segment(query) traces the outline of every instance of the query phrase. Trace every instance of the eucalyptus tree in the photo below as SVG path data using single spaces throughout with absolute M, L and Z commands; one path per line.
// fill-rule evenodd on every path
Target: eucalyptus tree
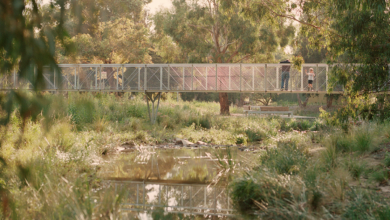
M 249 20 L 244 18 L 241 14 L 240 8 L 242 8 L 240 4 L 232 2 L 232 7 L 226 7 L 223 0 L 207 0 L 203 1 L 197 0 L 192 1 L 178 0 L 173 0 L 173 8 L 162 10 L 155 14 L 153 18 L 155 26 L 155 34 L 159 36 L 166 41 L 170 41 L 181 49 L 181 62 L 198 63 L 230 63 L 247 62 L 257 54 L 264 54 L 274 52 L 280 47 L 284 47 L 289 43 L 289 39 L 294 36 L 294 28 L 292 25 L 286 26 L 285 19 L 273 19 L 265 13 L 264 16 L 260 16 L 255 20 Z M 219 93 L 220 114 L 229 114 L 229 106 L 227 93 Z M 166 34 L 169 38 L 165 38 Z
M 237 0 L 244 6 L 242 10 L 248 19 L 254 20 L 268 11 L 271 16 L 285 18 L 300 23 L 300 34 L 308 38 L 311 46 L 320 50 L 325 48 L 327 52 L 327 59 L 330 64 L 335 64 L 331 69 L 329 89 L 342 85 L 345 89 L 345 95 L 349 96 L 350 104 L 348 114 L 342 114 L 348 116 L 356 115 L 356 100 L 367 99 L 369 95 L 386 91 L 390 88 L 390 78 L 388 65 L 390 57 L 390 15 L 389 11 L 390 2 L 385 0 L 350 0 L 346 1 L 332 0 L 325 0 L 321 1 L 315 0 L 281 1 L 261 0 Z M 377 105 L 369 106 L 375 114 L 381 114 L 389 110 L 383 106 L 390 106 L 389 98 L 377 98 Z M 227 0 L 223 2 L 225 8 L 233 8 L 237 1 Z M 287 2 L 287 4 L 278 4 L 278 2 Z

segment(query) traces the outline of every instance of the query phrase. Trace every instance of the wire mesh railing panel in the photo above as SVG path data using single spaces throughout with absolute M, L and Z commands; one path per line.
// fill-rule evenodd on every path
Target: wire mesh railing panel
M 254 90 L 257 91 L 265 91 L 265 65 L 257 66 L 259 65 L 255 65 L 251 67 L 254 75 Z
M 315 82 L 313 82 L 316 91 L 327 91 L 327 82 L 326 77 L 327 79 L 326 72 L 326 66 L 318 66 L 316 73 Z
M 230 70 L 229 66 L 218 66 L 217 69 L 217 76 L 218 74 L 217 81 L 217 90 L 225 91 L 229 90 L 229 86 L 230 74 L 229 70 Z
M 230 77 L 229 90 L 233 90 L 238 91 L 240 90 L 240 65 L 231 65 L 229 66 L 230 70 Z
M 123 90 L 144 90 L 144 85 L 145 77 L 144 79 L 145 68 L 143 67 L 138 67 L 124 66 L 121 73 L 119 73 L 119 78 L 118 80 L 119 88 Z
M 100 89 L 105 90 L 118 90 L 119 88 L 119 74 L 121 70 L 121 68 L 119 67 L 106 67 L 102 66 L 101 69 L 100 78 L 99 76 L 100 85 Z
M 193 86 L 193 90 L 207 90 L 208 79 L 206 73 L 206 66 L 195 66 L 194 64 L 193 71 L 193 82 L 192 80 Z
M 326 92 L 328 86 L 328 66 L 325 64 L 303 64 L 303 71 L 294 69 L 291 64 L 180 64 L 125 64 L 121 65 L 111 64 L 62 64 L 60 67 L 62 71 L 61 75 L 52 70 L 45 68 L 43 76 L 47 86 L 46 90 L 60 89 L 71 90 L 120 90 L 142 91 L 146 90 L 169 91 L 249 91 L 257 92 L 270 91 L 277 91 L 281 89 L 282 80 L 284 85 L 288 84 L 288 91 L 307 91 L 308 87 L 308 77 L 305 73 L 312 67 L 316 75 L 313 81 L 313 91 Z M 0 75 L 0 89 L 32 89 L 32 85 L 27 79 L 20 80 L 17 75 L 12 73 Z M 343 90 L 343 86 L 337 85 L 333 87 L 333 91 L 338 92 Z M 287 76 L 282 70 L 287 65 L 291 67 Z M 383 87 L 390 87 L 390 83 L 384 82 Z
M 162 68 L 162 72 L 161 85 L 162 90 L 169 90 L 169 85 L 170 81 L 168 80 L 170 80 L 169 71 L 170 70 L 168 66 Z
M 244 91 L 254 91 L 255 77 L 254 70 L 254 66 L 242 65 L 241 70 L 241 90 Z
M 197 212 L 203 212 L 208 208 L 207 205 L 207 197 L 206 199 L 207 191 L 207 186 L 192 186 L 192 200 L 194 208 Z
M 142 204 L 143 202 L 144 201 L 140 199 L 143 199 L 142 192 L 143 192 L 141 187 L 143 187 L 143 185 L 139 183 L 134 183 L 130 184 L 120 184 L 124 186 L 126 195 L 124 196 L 122 200 L 124 205 L 133 205 Z
M 93 90 L 100 89 L 99 87 L 100 73 L 100 68 L 98 67 L 80 67 L 78 68 L 77 77 L 77 89 L 88 90 Z
M 180 185 L 166 185 L 165 188 L 166 186 L 165 194 L 166 194 L 164 206 L 168 208 L 166 209 L 169 211 L 176 211 L 180 210 L 181 206 L 181 200 L 182 196 L 181 187 Z
M 206 66 L 207 86 L 207 90 L 212 90 L 216 91 L 217 89 L 217 81 L 218 83 L 217 74 L 217 70 L 216 66 L 212 65 L 208 65 L 210 66 Z
M 16 80 L 16 73 L 14 72 L 10 72 L 8 73 L 1 73 L 0 76 L 0 89 L 11 89 L 15 88 Z
M 190 185 L 182 185 L 181 188 L 182 196 L 180 205 L 182 208 L 182 210 L 188 211 L 192 211 L 193 204 L 192 195 L 193 191 L 192 190 L 192 186 Z
M 183 67 L 174 66 L 170 66 L 169 69 L 169 90 L 184 90 L 183 83 L 184 85 L 183 70 L 184 72 Z
M 301 77 L 301 71 L 296 69 L 291 66 L 290 71 L 290 79 L 289 86 L 288 90 L 295 91 L 301 91 L 302 80 Z
M 265 87 L 267 91 L 275 91 L 280 89 L 278 74 L 278 67 L 276 66 L 267 66 L 266 81 L 266 87 Z
M 217 73 L 218 77 L 218 82 L 217 86 L 218 90 L 225 91 L 236 90 L 240 90 L 240 66 L 236 64 L 220 64 L 222 65 L 218 65 Z
M 224 188 L 217 187 L 215 190 L 216 190 L 216 208 L 216 212 L 221 213 L 227 212 L 230 208 L 230 203 L 228 195 L 228 190 Z
M 72 89 L 77 89 L 77 68 L 75 67 L 61 67 L 61 80 L 58 81 L 59 89 L 71 90 Z
M 183 67 L 183 78 L 184 82 L 183 87 L 184 85 L 184 90 L 190 90 L 188 91 L 192 90 L 192 80 L 193 82 L 192 73 L 192 67 Z
M 45 89 L 52 90 L 57 89 L 56 82 L 56 78 L 54 70 L 48 67 L 44 67 L 43 70 L 43 76 L 45 84 Z
M 147 85 L 146 90 L 160 90 L 160 87 L 162 75 L 162 67 L 147 67 L 147 72 L 146 70 L 147 76 L 146 74 Z
M 332 90 L 338 92 L 342 91 L 344 90 L 342 85 L 341 84 L 337 84 L 335 85 L 331 85 L 333 86 Z M 331 77 L 332 73 L 331 75 L 331 71 L 333 68 L 337 68 L 337 65 L 333 65 L 335 66 L 329 66 L 328 73 L 328 80 L 329 82 L 329 77 Z
M 206 198 L 207 202 L 206 204 L 208 209 L 211 210 L 215 210 L 217 204 L 217 200 L 216 200 L 218 193 L 217 187 L 209 187 L 205 190 L 207 190 L 206 194 Z

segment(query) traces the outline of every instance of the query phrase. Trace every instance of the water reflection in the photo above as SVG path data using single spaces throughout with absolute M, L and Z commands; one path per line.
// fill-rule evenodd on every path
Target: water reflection
M 112 159 L 109 165 L 103 167 L 101 174 L 106 179 L 117 180 L 147 181 L 151 182 L 155 181 L 167 183 L 201 183 L 203 184 L 215 182 L 215 178 L 218 178 L 217 185 L 226 185 L 227 181 L 227 176 L 220 177 L 220 173 L 224 168 L 220 163 L 218 158 L 222 159 L 224 157 L 215 155 L 221 155 L 220 152 L 226 149 L 213 150 L 201 148 L 197 149 L 173 149 L 155 150 L 151 148 L 149 150 L 137 151 L 119 155 Z M 237 153 L 237 149 L 230 149 L 231 159 L 234 159 Z
M 110 159 L 110 163 L 102 168 L 101 174 L 105 180 L 106 187 L 113 187 L 117 193 L 124 195 L 121 205 L 123 211 L 160 211 L 174 213 L 226 216 L 231 215 L 233 211 L 229 197 L 229 193 L 226 187 L 229 179 L 229 175 L 225 175 L 230 168 L 225 168 L 221 163 L 232 164 L 229 160 L 234 160 L 237 154 L 237 149 L 229 149 L 228 154 L 224 153 L 226 149 L 213 150 L 209 148 L 189 149 L 171 149 L 155 150 L 151 148 L 124 154 L 117 155 Z

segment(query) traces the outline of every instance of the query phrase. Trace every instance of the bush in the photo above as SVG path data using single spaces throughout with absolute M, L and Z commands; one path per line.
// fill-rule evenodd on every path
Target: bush
M 242 134 L 240 134 L 236 136 L 236 144 L 246 144 L 247 142 L 247 138 Z
M 258 129 L 250 129 L 250 128 L 245 130 L 245 134 L 246 134 L 248 138 L 248 142 L 253 142 L 260 141 L 264 140 L 267 136 L 267 134 L 265 132 Z
M 343 219 L 359 220 L 374 219 L 380 219 L 382 220 L 389 219 L 390 215 L 390 208 L 387 203 L 381 200 L 379 196 L 375 192 L 362 190 L 357 191 L 352 189 L 349 194 L 349 198 L 350 202 L 346 208 L 345 212 L 342 216 Z
M 354 149 L 360 152 L 366 152 L 371 150 L 372 148 L 373 140 L 373 136 L 367 131 L 361 130 L 357 132 L 355 138 L 355 144 Z
M 257 174 L 257 178 L 250 177 L 237 179 L 230 184 L 229 187 L 232 191 L 230 195 L 234 203 L 234 207 L 243 215 L 252 215 L 255 211 L 260 210 L 265 211 L 268 207 L 272 207 L 278 203 L 286 201 L 291 200 L 292 196 L 291 193 L 283 186 L 289 183 L 284 183 L 286 180 L 286 178 L 279 178 L 274 176 L 268 175 L 270 174 L 265 172 L 258 175 Z
M 265 155 L 261 156 L 261 163 L 270 169 L 275 171 L 280 174 L 296 174 L 302 169 L 306 167 L 307 163 L 307 156 L 302 149 L 297 146 L 296 142 L 288 141 L 283 142 L 279 141 L 277 144 L 277 148 L 269 149 Z
M 192 117 L 187 120 L 186 125 L 189 126 L 193 124 L 195 124 L 196 127 L 202 127 L 200 128 L 210 129 L 211 127 L 211 117 L 209 116 L 202 116 L 198 117 Z
M 350 152 L 352 150 L 353 146 L 353 142 L 350 138 L 341 136 L 335 136 L 335 147 L 337 152 L 342 152 L 342 153 L 346 152 Z
M 389 176 L 388 171 L 386 170 L 381 169 L 381 170 L 376 171 L 372 173 L 370 179 L 380 184 L 386 184 Z
M 354 159 L 350 159 L 352 160 L 347 161 L 346 165 L 345 163 L 347 169 L 350 173 L 353 178 L 358 180 L 365 171 L 367 169 L 365 169 L 367 165 L 366 163 L 360 163 L 362 162 Z
M 383 161 L 386 167 L 390 167 L 390 153 L 388 152 L 386 152 L 384 161 Z
M 321 159 L 327 169 L 331 169 L 336 167 L 337 165 L 337 159 L 338 157 L 336 147 L 332 145 L 328 146 L 327 146 L 326 150 L 322 152 L 321 157 Z

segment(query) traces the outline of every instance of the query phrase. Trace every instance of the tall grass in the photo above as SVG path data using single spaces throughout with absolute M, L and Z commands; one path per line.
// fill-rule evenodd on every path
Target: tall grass
M 226 169 L 240 168 L 246 172 L 231 183 L 232 197 L 236 208 L 245 214 L 259 214 L 262 219 L 287 219 L 349 218 L 353 220 L 355 210 L 359 210 L 363 216 L 382 218 L 388 216 L 388 204 L 374 196 L 368 197 L 363 192 L 356 192 L 353 196 L 348 184 L 351 179 L 360 180 L 367 177 L 374 182 L 384 184 L 388 178 L 385 167 L 389 165 L 387 157 L 383 159 L 383 164 L 378 167 L 371 167 L 360 161 L 374 152 L 385 141 L 389 141 L 390 125 L 370 123 L 357 127 L 351 127 L 347 133 L 342 133 L 339 127 L 328 127 L 323 125 L 321 121 L 305 121 L 285 120 L 278 117 L 259 118 L 237 117 L 218 117 L 219 103 L 190 102 L 177 102 L 169 98 L 160 105 L 157 124 L 152 126 L 149 122 L 147 110 L 143 95 L 117 97 L 113 94 L 69 93 L 68 99 L 46 94 L 52 100 L 50 119 L 41 117 L 35 122 L 28 120 L 25 128 L 21 129 L 22 121 L 18 112 L 13 113 L 9 127 L 0 127 L 0 132 L 7 130 L 2 137 L 0 153 L 8 167 L 1 166 L 0 185 L 2 196 L 0 200 L 3 206 L 1 218 L 32 219 L 120 219 L 120 204 L 123 200 L 121 192 L 114 192 L 112 188 L 103 184 L 99 171 L 104 162 L 104 155 L 114 153 L 116 148 L 126 141 L 141 145 L 161 144 L 171 142 L 176 138 L 183 138 L 195 142 L 200 140 L 214 145 L 256 144 L 268 150 L 253 154 L 258 156 L 257 165 L 253 170 L 246 169 L 243 161 L 233 161 L 234 155 L 230 149 L 218 155 L 220 166 Z M 319 156 L 310 156 L 309 151 L 313 148 L 321 148 Z M 50 120 L 50 129 L 46 129 Z

